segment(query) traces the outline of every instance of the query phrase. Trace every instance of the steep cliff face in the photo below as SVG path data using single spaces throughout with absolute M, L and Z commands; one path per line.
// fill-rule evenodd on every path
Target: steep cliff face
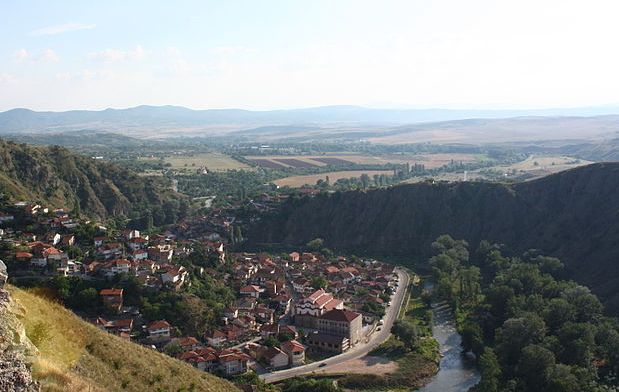
M 115 165 L 98 161 L 72 153 L 61 147 L 39 147 L 0 140 L 0 192 L 13 199 L 37 200 L 71 209 L 79 206 L 81 211 L 92 216 L 102 217 L 126 214 L 132 210 L 154 205 L 162 205 L 165 201 L 179 196 L 169 190 L 167 185 L 158 180 L 145 179 L 130 171 Z
M 339 193 L 301 200 L 291 200 L 278 211 L 259 221 L 249 234 L 252 244 L 276 243 L 300 245 L 316 237 L 325 238 L 325 245 L 353 253 L 401 256 L 417 262 L 424 262 L 430 254 L 430 244 L 439 235 L 446 234 L 465 239 L 474 247 L 483 239 L 504 244 L 518 253 L 534 247 L 561 258 L 567 265 L 574 279 L 591 287 L 614 312 L 619 311 L 619 203 L 619 163 L 595 164 L 546 177 L 536 181 L 510 185 L 485 183 L 425 184 L 404 185 L 375 191 Z
M 13 392 L 31 392 L 40 390 L 37 382 L 33 380 L 31 370 L 32 363 L 37 354 L 37 349 L 31 342 L 26 335 L 25 329 L 22 323 L 21 323 L 16 315 L 23 314 L 24 310 L 12 299 L 8 291 L 0 288 L 0 391 Z

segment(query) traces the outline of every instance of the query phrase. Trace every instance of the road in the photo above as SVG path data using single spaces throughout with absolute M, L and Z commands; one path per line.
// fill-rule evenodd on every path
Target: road
M 390 335 L 391 328 L 395 320 L 405 298 L 405 293 L 409 283 L 409 275 L 403 270 L 396 267 L 395 272 L 397 273 L 399 280 L 398 288 L 393 298 L 392 303 L 383 319 L 384 323 L 380 331 L 375 331 L 369 338 L 368 343 L 360 343 L 343 353 L 326 359 L 309 364 L 289 369 L 259 375 L 261 379 L 268 383 L 278 382 L 286 379 L 311 373 L 319 369 L 323 372 L 328 372 L 329 367 L 349 360 L 361 358 L 377 347 L 388 339 Z M 326 366 L 318 367 L 325 362 Z

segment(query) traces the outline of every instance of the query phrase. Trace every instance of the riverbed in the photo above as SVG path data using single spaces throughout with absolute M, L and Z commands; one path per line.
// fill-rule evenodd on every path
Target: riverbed
M 442 356 L 438 373 L 429 384 L 418 390 L 422 392 L 464 392 L 479 382 L 480 376 L 473 360 L 463 355 L 460 344 L 461 338 L 456 329 L 454 317 L 452 312 L 448 305 L 443 303 L 433 305 L 434 322 L 433 329 L 433 335 L 439 344 L 439 349 Z

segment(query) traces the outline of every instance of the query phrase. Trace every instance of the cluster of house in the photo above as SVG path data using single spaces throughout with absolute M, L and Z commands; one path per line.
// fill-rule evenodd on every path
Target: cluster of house
M 0 214 L 0 224 L 5 227 L 0 233 L 0 237 L 5 241 L 12 242 L 16 250 L 12 257 L 25 267 L 43 274 L 52 274 L 66 276 L 78 276 L 92 278 L 111 278 L 123 274 L 136 277 L 143 286 L 152 289 L 160 289 L 167 288 L 177 290 L 189 283 L 189 271 L 173 262 L 173 256 L 189 252 L 192 245 L 190 241 L 176 241 L 174 234 L 168 232 L 164 235 L 144 236 L 137 230 L 124 230 L 114 237 L 106 235 L 107 229 L 100 225 L 97 229 L 101 235 L 93 238 L 92 243 L 76 243 L 75 228 L 82 222 L 71 217 L 66 211 L 59 209 L 51 211 L 38 205 L 17 202 L 10 211 Z M 16 232 L 10 227 L 10 223 L 21 218 L 26 218 L 48 228 L 43 236 L 25 232 Z M 207 250 L 223 261 L 225 253 L 223 242 L 205 240 L 204 244 Z M 80 247 L 83 260 L 72 259 L 71 248 Z
M 123 289 L 111 287 L 98 291 L 110 317 L 97 317 L 93 322 L 97 327 L 126 339 L 139 334 L 141 342 L 169 352 L 170 345 L 175 347 L 176 356 L 202 370 L 216 372 L 229 376 L 242 373 L 253 367 L 261 366 L 267 369 L 279 369 L 304 364 L 307 351 L 341 353 L 362 342 L 365 336 L 364 325 L 372 325 L 381 317 L 366 304 L 387 308 L 396 280 L 392 266 L 373 260 L 340 257 L 328 258 L 317 252 L 295 252 L 277 257 L 268 254 L 236 253 L 226 256 L 222 238 L 215 230 L 228 230 L 233 219 L 217 211 L 210 220 L 181 224 L 163 235 L 144 236 L 137 230 L 125 230 L 114 236 L 107 235 L 105 227 L 99 227 L 100 234 L 89 244 L 77 244 L 73 230 L 81 223 L 62 210 L 47 211 L 41 207 L 26 204 L 14 207 L 41 224 L 49 225 L 49 231 L 41 238 L 21 232 L 19 236 L 4 232 L 19 247 L 14 256 L 16 260 L 42 273 L 79 276 L 89 279 L 109 279 L 121 274 L 135 277 L 145 288 L 156 290 L 180 290 L 190 285 L 189 274 L 207 274 L 233 288 L 237 293 L 236 300 L 224 309 L 218 322 L 198 338 L 190 336 L 177 337 L 176 329 L 165 320 L 145 321 L 123 304 Z M 175 262 L 177 256 L 189 254 L 196 241 L 198 237 L 210 257 L 222 263 L 190 271 Z M 80 262 L 70 258 L 71 250 L 79 245 L 85 257 Z M 9 222 L 16 217 L 6 214 L 0 215 L 0 223 Z
M 238 297 L 234 304 L 224 309 L 219 326 L 205 332 L 204 339 L 207 346 L 215 350 L 225 350 L 232 347 L 249 356 L 249 368 L 253 364 L 272 370 L 301 365 L 305 362 L 306 351 L 341 353 L 363 341 L 365 336 L 364 324 L 371 324 L 380 317 L 363 309 L 363 304 L 371 301 L 385 307 L 389 304 L 383 298 L 392 294 L 396 282 L 393 267 L 373 260 L 351 260 L 341 257 L 336 260 L 328 260 L 318 253 L 303 253 L 293 252 L 286 257 L 273 257 L 267 254 L 234 253 L 230 255 L 232 273 L 222 274 L 218 277 L 237 289 Z M 204 359 L 203 352 L 188 350 L 178 356 L 192 363 Z M 326 282 L 328 290 L 312 286 L 317 282 Z M 273 338 L 281 340 L 278 345 L 273 345 Z M 218 271 L 208 271 L 214 274 Z

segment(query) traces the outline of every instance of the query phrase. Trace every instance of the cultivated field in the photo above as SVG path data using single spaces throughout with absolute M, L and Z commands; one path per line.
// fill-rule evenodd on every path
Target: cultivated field
M 393 171 L 389 170 L 357 170 L 353 171 L 338 171 L 318 174 L 294 176 L 288 177 L 274 181 L 275 185 L 281 186 L 300 187 L 306 184 L 313 185 L 320 179 L 325 180 L 327 176 L 332 184 L 339 179 L 346 178 L 360 177 L 362 174 L 366 174 L 371 177 L 374 175 L 393 175 Z
M 212 153 L 207 153 L 191 155 L 182 155 L 166 157 L 165 162 L 170 163 L 174 169 L 180 170 L 185 169 L 189 170 L 204 167 L 212 171 L 223 171 L 233 169 L 249 169 L 249 166 L 236 160 L 229 156 L 224 154 L 214 152 Z
M 526 160 L 507 166 L 506 169 L 510 170 L 514 169 L 520 171 L 534 171 L 541 170 L 551 172 L 557 172 L 589 164 L 593 162 L 566 156 L 529 156 Z
M 418 164 L 422 164 L 429 169 L 440 167 L 446 165 L 452 161 L 465 163 L 472 162 L 484 159 L 485 157 L 473 154 L 452 153 L 436 154 L 381 154 L 369 155 L 350 153 L 334 152 L 321 155 L 271 156 L 247 156 L 246 158 L 252 160 L 262 167 L 273 168 L 291 167 L 296 168 L 319 167 L 330 165 L 335 166 L 344 166 L 352 164 L 377 165 L 410 163 L 411 165 Z
M 593 163 L 593 162 L 566 156 L 541 156 L 530 156 L 525 160 L 509 165 L 499 165 L 472 171 L 467 172 L 467 180 L 497 180 L 500 175 L 501 179 L 518 181 L 535 179 L 566 170 Z M 436 180 L 445 181 L 464 181 L 464 172 L 456 173 L 451 173 L 445 173 L 432 177 Z M 414 177 L 404 182 L 413 183 L 425 180 L 425 177 Z M 489 172 L 494 172 L 492 176 L 488 175 Z

